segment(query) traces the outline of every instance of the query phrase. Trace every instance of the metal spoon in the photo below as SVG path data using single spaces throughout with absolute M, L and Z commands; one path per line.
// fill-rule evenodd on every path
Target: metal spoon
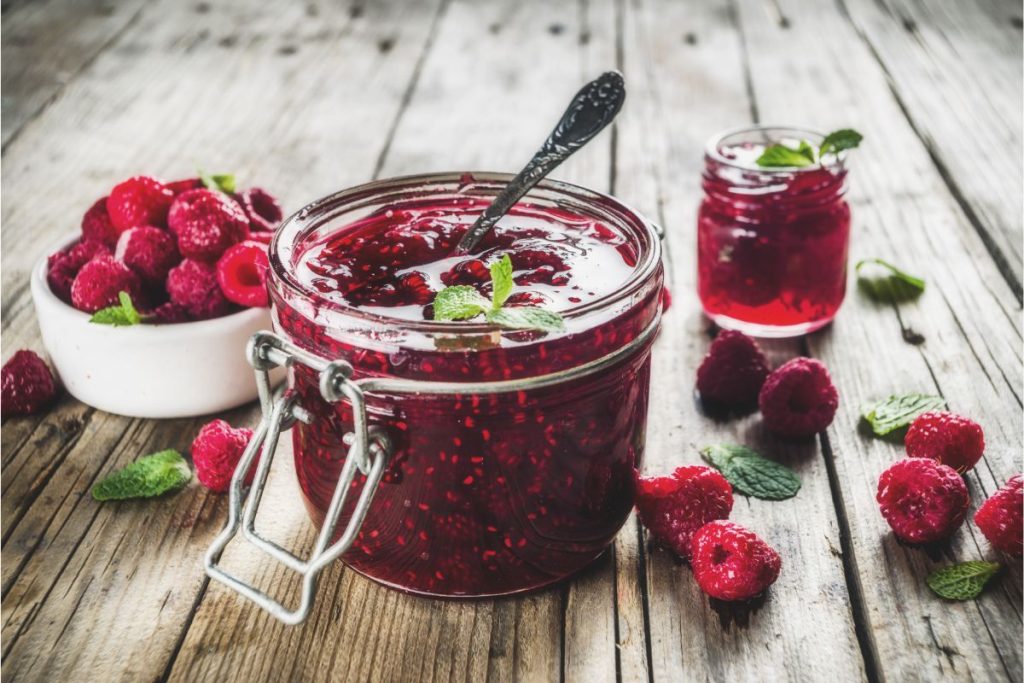
M 618 71 L 609 71 L 587 84 L 576 94 L 549 137 L 529 162 L 509 183 L 480 216 L 456 246 L 455 254 L 465 254 L 472 250 L 493 226 L 535 185 L 561 163 L 592 139 L 612 121 L 621 108 L 625 97 L 624 79 Z

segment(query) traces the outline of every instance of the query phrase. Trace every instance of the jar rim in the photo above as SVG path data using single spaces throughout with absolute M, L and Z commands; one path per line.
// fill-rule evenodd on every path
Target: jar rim
M 284 220 L 275 232 L 269 248 L 271 269 L 275 279 L 295 295 L 315 298 L 319 307 L 372 324 L 384 325 L 404 331 L 456 335 L 475 335 L 492 333 L 503 328 L 485 322 L 412 320 L 366 311 L 350 305 L 323 297 L 321 293 L 305 285 L 297 278 L 289 258 L 291 251 L 298 247 L 308 228 L 315 228 L 325 218 L 330 221 L 330 213 L 359 200 L 367 200 L 376 195 L 400 190 L 405 186 L 419 188 L 450 185 L 457 189 L 466 184 L 466 178 L 472 178 L 472 185 L 493 184 L 503 186 L 513 179 L 513 174 L 501 172 L 463 171 L 404 175 L 372 181 L 333 193 L 311 202 Z M 655 274 L 661 262 L 661 239 L 655 226 L 638 211 L 613 196 L 560 180 L 544 179 L 520 200 L 538 199 L 538 191 L 547 191 L 569 198 L 603 204 L 641 229 L 647 245 L 639 244 L 637 263 L 629 277 L 619 288 L 599 298 L 577 305 L 559 312 L 565 320 L 573 320 L 612 305 L 633 295 Z
M 775 131 L 793 133 L 795 137 L 819 144 L 826 137 L 821 131 L 805 127 L 781 124 L 760 123 L 734 127 L 719 132 L 709 138 L 705 145 L 705 156 L 719 164 L 746 171 L 755 171 L 766 174 L 791 174 L 809 172 L 824 168 L 839 171 L 844 170 L 845 152 L 836 154 L 828 153 L 826 157 L 832 157 L 832 161 L 825 163 L 821 160 L 807 166 L 763 167 L 744 163 L 725 157 L 721 152 L 721 145 L 727 138 L 745 133 Z

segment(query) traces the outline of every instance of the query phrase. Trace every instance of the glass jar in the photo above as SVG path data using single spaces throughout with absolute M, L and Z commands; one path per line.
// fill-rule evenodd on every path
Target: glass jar
M 425 202 L 450 202 L 454 210 L 478 214 L 512 177 L 504 174 L 438 174 L 373 182 L 316 201 L 282 224 L 272 244 L 270 289 L 276 334 L 298 349 L 291 365 L 288 393 L 302 410 L 292 426 L 295 466 L 307 509 L 317 524 L 334 515 L 329 509 L 360 424 L 350 393 L 337 402 L 323 384 L 328 360 L 343 364 L 345 386 L 356 386 L 371 429 L 386 435 L 388 457 L 372 498 L 341 559 L 375 581 L 409 592 L 437 596 L 495 596 L 534 589 L 563 579 L 589 564 L 608 547 L 633 507 L 633 478 L 643 456 L 650 370 L 650 349 L 660 318 L 663 273 L 659 240 L 651 224 L 616 199 L 566 183 L 543 181 L 520 202 L 537 216 L 548 210 L 596 221 L 621 236 L 619 251 L 632 269 L 627 281 L 613 293 L 563 311 L 564 332 L 510 331 L 477 322 L 444 322 L 398 319 L 328 300 L 295 273 L 306 248 L 352 229 L 366 218 Z M 339 506 L 338 527 L 348 527 L 367 477 L 365 472 L 351 478 L 351 496 Z
M 823 135 L 807 130 L 769 126 L 756 126 L 722 133 L 708 141 L 703 179 L 704 198 L 698 213 L 698 291 L 705 313 L 719 326 L 763 337 L 787 337 L 808 333 L 829 323 L 835 316 L 845 296 L 851 211 L 845 199 L 847 169 L 842 155 L 826 154 L 821 162 L 805 167 L 763 168 L 753 163 L 767 144 L 780 143 L 795 147 L 801 139 L 818 148 Z

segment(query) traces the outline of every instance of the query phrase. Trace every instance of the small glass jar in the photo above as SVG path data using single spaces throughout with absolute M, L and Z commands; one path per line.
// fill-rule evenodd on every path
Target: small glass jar
M 448 174 L 410 177 L 371 183 L 317 201 L 283 224 L 272 245 L 270 290 L 276 331 L 291 343 L 322 359 L 340 359 L 351 365 L 350 382 L 398 378 L 404 381 L 459 383 L 458 393 L 435 394 L 427 384 L 412 392 L 367 391 L 365 400 L 370 425 L 387 433 L 391 446 L 387 467 L 361 525 L 342 561 L 374 580 L 408 592 L 440 596 L 494 596 L 534 589 L 563 579 L 589 564 L 608 547 L 633 507 L 633 476 L 643 456 L 650 370 L 650 349 L 660 316 L 663 273 L 659 240 L 651 224 L 616 199 L 564 183 L 543 181 L 522 200 L 535 213 L 548 209 L 597 221 L 622 235 L 620 251 L 633 269 L 626 283 L 609 295 L 564 311 L 564 332 L 505 331 L 479 322 L 414 321 L 383 316 L 328 300 L 295 275 L 304 251 L 329 236 L 337 237 L 369 217 L 417 206 L 417 202 L 451 202 L 452 210 L 478 214 L 511 179 L 505 174 Z M 293 365 L 288 387 L 309 418 L 292 426 L 296 473 L 307 507 L 317 524 L 324 520 L 345 460 L 354 426 L 352 405 L 326 402 L 317 374 L 303 365 Z M 355 494 L 341 509 L 339 527 L 346 526 L 352 516 Z M 357 475 L 350 486 L 357 495 L 367 478 Z M 597 371 L 571 374 L 615 356 Z
M 836 314 L 845 296 L 851 212 L 845 198 L 847 170 L 842 155 L 826 154 L 820 163 L 805 167 L 763 168 L 753 163 L 764 147 L 778 142 L 792 147 L 804 139 L 817 149 L 823 136 L 812 131 L 774 126 L 755 126 L 718 134 L 707 143 L 703 179 L 704 198 L 698 213 L 698 291 L 705 313 L 719 326 L 763 337 L 789 337 L 808 333 L 829 324 Z

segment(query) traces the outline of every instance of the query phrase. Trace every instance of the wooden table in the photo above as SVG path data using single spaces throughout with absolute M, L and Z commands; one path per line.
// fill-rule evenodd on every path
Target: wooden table
M 723 440 L 751 444 L 794 468 L 804 480 L 799 496 L 781 503 L 739 497 L 732 517 L 763 535 L 783 556 L 782 576 L 766 598 L 746 607 L 711 606 L 686 567 L 648 544 L 632 518 L 604 558 L 572 582 L 525 598 L 469 602 L 427 601 L 379 587 L 337 564 L 325 574 L 312 618 L 301 627 L 285 627 L 203 576 L 201 556 L 226 519 L 226 499 L 193 483 L 182 493 L 151 501 L 98 504 L 87 494 L 93 482 L 144 454 L 172 446 L 185 451 L 203 419 L 151 421 L 112 416 L 65 397 L 47 414 L 2 422 L 2 662 L 10 680 L 572 680 L 902 680 L 1021 679 L 1021 564 L 995 553 L 970 521 L 946 544 L 924 550 L 896 542 L 873 501 L 878 474 L 900 455 L 900 447 L 867 437 L 858 427 L 859 405 L 890 393 L 917 390 L 944 395 L 952 408 L 982 422 L 988 446 L 984 461 L 966 477 L 974 508 L 1022 467 L 1021 8 L 1010 0 L 777 0 L 379 1 L 276 3 L 157 0 L 11 0 L 3 5 L 3 355 L 41 345 L 27 285 L 30 266 L 115 182 L 137 172 L 184 177 L 197 167 L 229 171 L 278 192 L 290 209 L 337 189 L 378 177 L 456 169 L 515 170 L 528 157 L 578 85 L 610 66 L 624 71 L 630 96 L 617 124 L 555 175 L 620 196 L 665 226 L 673 301 L 656 348 L 646 468 L 649 473 L 699 461 L 698 447 Z M 763 431 L 757 416 L 719 424 L 700 415 L 691 396 L 694 373 L 710 339 L 695 296 L 694 229 L 704 140 L 720 129 L 753 121 L 790 122 L 825 129 L 852 126 L 866 134 L 866 145 L 852 155 L 853 258 L 885 257 L 928 279 L 928 291 L 914 303 L 878 306 L 852 289 L 834 326 L 808 338 L 768 344 L 774 362 L 804 353 L 827 362 L 841 392 L 840 412 L 826 434 L 802 445 L 777 441 Z M 261 527 L 296 548 L 309 548 L 311 537 L 287 454 L 279 458 Z M 1007 565 L 984 594 L 974 602 L 944 603 L 925 586 L 928 573 L 955 561 L 985 558 Z M 231 547 L 224 563 L 293 599 L 295 586 L 286 571 Z M 236 425 L 256 423 L 252 405 L 224 416 Z

